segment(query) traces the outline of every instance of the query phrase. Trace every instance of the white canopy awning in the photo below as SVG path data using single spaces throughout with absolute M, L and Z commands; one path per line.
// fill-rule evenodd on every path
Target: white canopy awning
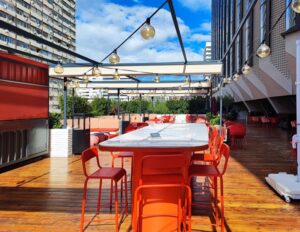
M 117 69 L 120 76 L 146 76 L 158 74 L 161 75 L 218 75 L 222 73 L 222 63 L 219 61 L 200 61 L 198 62 L 189 62 L 186 64 L 182 62 L 160 63 L 133 64 L 120 64 L 116 65 L 106 64 L 102 64 L 99 68 L 101 71 L 101 76 L 113 76 L 116 69 Z M 50 77 L 77 77 L 82 76 L 85 74 L 88 76 L 92 76 L 92 70 L 93 66 L 86 64 L 72 64 L 68 65 L 64 65 L 64 72 L 61 74 L 56 74 L 54 71 L 54 67 L 50 67 L 49 74 Z

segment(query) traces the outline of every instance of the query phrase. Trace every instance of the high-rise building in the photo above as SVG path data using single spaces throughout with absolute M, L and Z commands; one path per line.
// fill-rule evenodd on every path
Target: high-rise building
M 291 8 L 290 4 L 291 0 L 281 1 L 263 0 L 212 0 L 212 59 L 218 60 L 222 60 L 224 64 L 224 74 L 221 78 L 234 78 L 234 80 L 223 89 L 224 94 L 233 96 L 238 105 L 243 106 L 248 112 L 257 112 L 265 115 L 278 114 L 291 114 L 295 113 L 295 83 L 296 61 L 296 40 L 300 38 L 300 14 L 296 14 Z M 264 58 L 260 58 L 257 54 L 257 49 L 264 43 L 269 46 L 271 51 L 270 55 Z M 246 63 L 252 68 L 248 75 L 247 70 L 243 69 Z
M 100 98 L 104 96 L 102 91 L 101 89 L 87 88 L 80 88 L 76 89 L 76 95 L 81 97 L 84 98 L 88 99 L 88 101 L 92 101 L 95 98 Z
M 76 48 L 75 43 L 76 28 L 75 23 L 75 18 L 76 4 L 75 0 L 0 0 L 0 20 L 4 21 L 25 31 L 38 36 L 53 43 L 61 46 L 69 50 L 75 51 Z M 0 28 L 0 44 L 31 54 L 36 57 L 42 57 L 56 61 L 61 60 L 65 63 L 75 62 L 75 57 L 51 47 L 32 40 L 8 30 Z
M 204 49 L 203 58 L 204 61 L 208 61 L 212 59 L 211 48 L 211 42 L 206 42 Z
M 25 31 L 38 36 L 53 43 L 75 52 L 76 48 L 76 25 L 75 21 L 76 5 L 76 0 L 0 0 L 0 20 L 4 21 Z M 43 61 L 42 57 L 49 60 L 58 61 L 60 60 L 64 63 L 71 63 L 76 61 L 76 58 L 73 56 L 51 47 L 20 35 L 6 29 L 0 28 L 0 45 L 18 50 L 24 52 L 22 55 L 34 60 Z M 49 106 L 50 112 L 58 112 L 58 97 L 62 92 L 62 81 L 58 80 L 50 79 L 49 88 Z

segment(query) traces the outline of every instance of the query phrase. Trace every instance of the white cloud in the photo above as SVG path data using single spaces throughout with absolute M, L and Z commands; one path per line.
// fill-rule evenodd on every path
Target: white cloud
M 196 11 L 205 9 L 206 10 L 210 10 L 211 8 L 211 0 L 178 0 L 179 3 L 183 6 L 187 8 L 192 11 Z
M 211 22 L 205 22 L 201 24 L 199 30 L 204 31 L 211 31 Z
M 81 0 L 78 5 L 77 36 L 77 52 L 93 59 L 100 61 L 115 48 L 131 33 L 150 15 L 157 9 L 155 8 L 138 5 L 139 6 L 122 6 L 117 4 L 105 2 L 104 0 L 97 1 L 93 0 L 86 4 L 87 1 Z M 121 62 L 157 62 L 182 61 L 183 59 L 177 37 L 170 14 L 167 10 L 162 9 L 152 18 L 151 23 L 156 28 L 156 34 L 153 40 L 144 41 L 138 32 L 123 45 L 118 51 L 121 58 Z M 192 34 L 190 28 L 185 24 L 183 20 L 179 18 L 178 21 L 183 38 L 189 41 L 198 41 L 197 36 Z M 202 60 L 202 54 L 191 47 L 186 47 L 186 52 L 189 60 Z
M 191 37 L 191 39 L 192 41 L 203 42 L 211 41 L 211 35 L 201 34 L 193 34 Z

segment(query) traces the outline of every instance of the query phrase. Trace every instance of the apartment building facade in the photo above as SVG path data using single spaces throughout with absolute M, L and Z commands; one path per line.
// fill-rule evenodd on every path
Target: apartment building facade
M 225 80 L 231 79 L 231 83 L 226 85 L 223 89 L 223 94 L 233 96 L 236 102 L 243 106 L 249 112 L 265 114 L 294 114 L 296 109 L 295 90 L 296 54 L 296 40 L 300 38 L 300 15 L 295 13 L 291 8 L 290 4 L 290 0 L 277 1 L 267 0 L 214 0 L 212 3 L 212 59 L 222 60 L 224 65 L 224 72 L 222 77 L 216 77 L 216 79 L 226 78 Z M 257 56 L 256 51 L 263 42 L 271 48 L 271 54 L 265 58 L 261 58 Z M 244 74 L 242 71 L 245 64 L 250 65 L 251 69 L 250 74 Z

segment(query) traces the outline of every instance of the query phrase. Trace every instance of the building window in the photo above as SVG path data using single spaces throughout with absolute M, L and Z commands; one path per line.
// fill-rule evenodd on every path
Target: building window
M 235 31 L 235 7 L 234 3 L 235 5 L 235 0 L 233 0 L 230 5 L 230 25 L 231 39 L 234 35 Z
M 269 38 L 270 16 L 270 0 L 260 0 L 260 43 L 265 42 L 268 44 L 270 44 Z
M 252 65 L 252 57 L 251 55 L 253 51 L 253 11 L 251 11 L 245 25 L 245 43 L 246 47 L 245 52 L 245 57 L 244 55 L 245 61 L 250 65 Z M 247 8 L 248 10 L 252 2 L 252 0 L 248 0 L 247 3 Z
M 236 16 L 236 26 L 237 28 L 242 20 L 243 16 L 243 1 L 241 0 L 236 0 L 236 13 L 237 11 Z
M 238 73 L 241 68 L 242 64 L 242 54 L 241 43 L 242 41 L 241 34 L 240 32 L 236 39 L 235 47 L 236 57 L 236 71 L 235 69 L 236 73 L 237 71 Z
M 288 30 L 296 25 L 296 16 L 297 14 L 292 10 L 291 6 L 290 2 L 292 1 L 290 0 L 286 0 L 286 8 L 290 3 L 290 6 L 287 8 L 286 13 L 286 31 L 288 31 Z

